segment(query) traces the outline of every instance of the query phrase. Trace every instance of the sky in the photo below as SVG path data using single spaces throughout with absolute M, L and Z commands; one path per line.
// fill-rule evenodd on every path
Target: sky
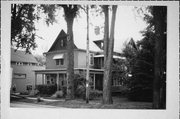
M 119 52 L 121 52 L 123 47 L 124 42 L 131 38 L 132 38 L 136 41 L 142 39 L 142 36 L 140 32 L 141 31 L 145 29 L 147 25 L 140 17 L 137 17 L 137 15 L 134 11 L 134 7 L 132 6 L 118 6 L 117 13 L 116 12 L 115 32 L 114 39 L 115 37 L 114 46 L 114 51 Z M 33 54 L 38 54 L 40 55 L 48 51 L 58 35 L 62 29 L 66 32 L 67 30 L 66 22 L 63 15 L 63 10 L 61 9 L 57 11 L 57 15 L 56 20 L 57 18 L 57 22 L 52 25 L 47 26 L 43 19 L 37 22 L 36 24 L 37 32 L 36 30 L 37 35 L 43 37 L 43 39 L 36 38 L 36 42 L 38 46 L 34 52 L 33 50 Z M 80 10 L 80 11 L 79 15 L 75 18 L 73 28 L 74 38 L 74 42 L 77 47 L 81 49 L 86 49 L 87 30 L 86 15 L 83 10 Z M 104 17 L 102 16 L 96 16 L 90 15 L 90 20 L 89 18 L 90 24 L 90 32 L 89 30 L 90 36 L 90 50 L 97 51 L 95 50 L 99 50 L 93 42 L 95 40 L 99 40 L 103 39 L 103 32 L 102 32 L 98 35 L 95 34 L 94 30 L 96 26 L 103 26 L 104 24 Z M 109 18 L 111 19 L 111 13 Z

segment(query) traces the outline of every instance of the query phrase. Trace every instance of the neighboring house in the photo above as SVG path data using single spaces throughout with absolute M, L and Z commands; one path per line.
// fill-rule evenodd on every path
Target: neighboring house
M 44 78 L 45 77 L 43 82 L 41 83 L 44 84 L 56 84 L 61 87 L 62 86 L 66 86 L 66 82 L 67 62 L 67 37 L 66 33 L 62 30 L 51 47 L 48 52 L 44 53 L 44 54 L 46 57 L 46 69 L 44 70 L 36 70 L 35 73 L 35 82 L 38 82 L 37 76 L 41 74 Z M 95 41 L 94 43 L 98 46 L 95 46 L 100 50 L 98 51 L 91 51 L 90 49 L 90 76 L 91 88 L 93 89 L 102 90 L 103 88 L 103 79 L 104 57 L 102 49 L 99 46 L 101 45 L 97 45 Z M 74 43 L 74 60 L 74 70 L 75 74 L 80 74 L 85 76 L 86 72 L 86 50 L 82 49 L 79 49 Z M 114 58 L 121 58 L 119 53 L 114 53 Z
M 29 93 L 35 88 L 34 86 L 35 84 L 34 79 L 35 77 L 34 70 L 39 70 L 44 69 L 44 67 L 39 65 L 39 64 L 36 60 L 32 54 L 29 54 L 23 51 L 17 50 L 16 52 L 12 47 L 11 50 L 11 61 L 12 75 L 12 79 L 11 86 L 16 88 L 16 92 L 23 93 Z M 39 81 L 42 80 L 42 76 L 36 77 L 39 79 Z

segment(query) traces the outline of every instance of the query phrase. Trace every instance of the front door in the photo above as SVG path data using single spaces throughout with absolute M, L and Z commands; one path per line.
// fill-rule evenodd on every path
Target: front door
M 103 74 L 95 74 L 95 89 L 98 90 L 103 90 Z

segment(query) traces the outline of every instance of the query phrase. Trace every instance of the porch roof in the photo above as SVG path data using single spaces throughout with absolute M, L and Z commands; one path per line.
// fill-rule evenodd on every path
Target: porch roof
M 125 59 L 125 57 L 120 56 L 116 55 L 113 55 L 113 58 L 116 59 Z M 99 54 L 101 55 L 96 55 L 94 56 L 95 58 L 104 57 L 104 54 Z
M 67 69 L 66 68 L 62 68 L 60 69 L 50 69 L 38 70 L 34 70 L 35 73 L 40 74 L 46 74 L 59 73 L 66 73 Z M 90 68 L 90 70 L 89 68 L 90 72 L 94 72 L 103 73 L 104 69 L 96 69 Z M 86 68 L 74 68 L 74 71 L 86 71 Z

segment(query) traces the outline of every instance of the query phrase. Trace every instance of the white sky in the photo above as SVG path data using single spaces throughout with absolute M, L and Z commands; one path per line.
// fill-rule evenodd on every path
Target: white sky
M 115 34 L 114 51 L 121 52 L 123 45 L 124 42 L 128 39 L 132 37 L 136 41 L 141 39 L 142 37 L 140 33 L 139 32 L 143 30 L 146 26 L 146 23 L 140 18 L 135 16 L 132 6 L 118 6 L 116 17 L 115 30 Z M 38 46 L 34 52 L 36 54 L 41 54 L 48 51 L 51 46 L 62 29 L 66 32 L 67 30 L 66 26 L 66 22 L 64 19 L 63 14 L 63 10 L 61 9 L 58 13 L 57 19 L 57 23 L 52 24 L 48 27 L 43 20 L 39 21 L 36 25 L 38 30 L 36 34 L 44 38 L 44 40 L 40 39 L 36 39 L 36 42 Z M 74 20 L 73 33 L 74 31 L 74 41 L 77 47 L 82 49 L 86 49 L 86 22 L 86 14 L 82 11 L 81 11 L 79 16 Z M 100 17 L 90 17 L 90 23 L 94 25 L 90 25 L 90 50 L 96 50 L 95 44 L 91 41 L 98 40 L 99 40 L 103 38 L 103 33 L 97 36 L 94 32 L 94 27 L 100 25 L 101 27 L 104 23 L 104 22 L 103 18 L 99 16 Z

